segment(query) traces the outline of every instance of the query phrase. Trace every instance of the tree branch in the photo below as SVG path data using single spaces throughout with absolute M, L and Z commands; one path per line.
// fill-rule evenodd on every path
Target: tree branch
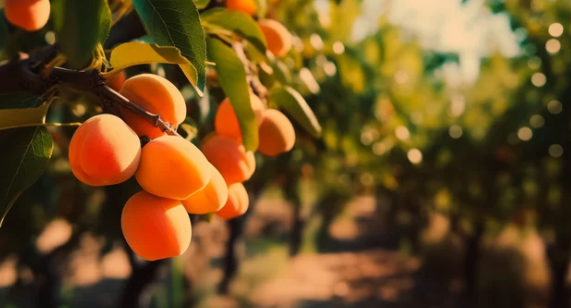
M 172 135 L 179 135 L 171 124 L 161 119 L 160 115 L 151 113 L 140 107 L 106 85 L 104 80 L 97 70 L 79 71 L 56 67 L 43 73 L 44 66 L 57 56 L 57 47 L 52 45 L 29 55 L 21 54 L 20 59 L 16 61 L 12 61 L 0 66 L 0 94 L 13 92 L 24 91 L 39 95 L 43 95 L 49 90 L 56 86 L 63 84 L 70 86 L 78 90 L 88 92 L 96 95 L 99 99 L 101 105 L 104 109 L 108 109 L 118 106 L 125 108 L 133 112 L 154 126 Z

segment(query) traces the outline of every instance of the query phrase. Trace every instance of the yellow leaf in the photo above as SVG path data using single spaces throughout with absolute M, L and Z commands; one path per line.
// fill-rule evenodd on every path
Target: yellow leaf
M 102 74 L 106 79 L 115 75 L 127 68 L 132 66 L 155 63 L 172 64 L 179 65 L 185 75 L 201 97 L 204 93 L 197 88 L 197 73 L 195 68 L 186 58 L 182 56 L 180 52 L 176 47 L 168 46 L 159 46 L 155 44 L 150 44 L 138 42 L 129 42 L 120 45 L 113 49 L 110 59 L 110 63 L 113 68 L 112 71 Z
M 0 130 L 22 127 L 31 126 L 35 124 L 44 124 L 46 114 L 51 104 L 47 103 L 35 108 L 9 109 L 4 109 L 0 110 Z

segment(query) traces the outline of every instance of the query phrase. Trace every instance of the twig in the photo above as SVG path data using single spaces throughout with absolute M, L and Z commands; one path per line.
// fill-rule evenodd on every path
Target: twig
M 44 68 L 37 66 L 50 62 L 57 54 L 57 49 L 53 47 L 42 49 L 28 57 L 21 55 L 20 60 L 9 62 L 0 66 L 0 94 L 21 91 L 25 91 L 39 95 L 43 95 L 49 90 L 58 85 L 65 84 L 79 90 L 89 92 L 95 94 L 100 100 L 101 107 L 109 109 L 116 106 L 120 106 L 129 110 L 141 117 L 154 126 L 172 135 L 179 135 L 168 122 L 162 120 L 160 115 L 151 113 L 140 107 L 106 85 L 104 80 L 97 70 L 79 71 L 57 67 L 47 71 L 42 71 Z M 45 76 L 43 79 L 41 75 Z

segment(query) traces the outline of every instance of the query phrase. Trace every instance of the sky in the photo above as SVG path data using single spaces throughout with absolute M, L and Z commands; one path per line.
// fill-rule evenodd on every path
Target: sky
M 459 53 L 460 66 L 450 66 L 446 68 L 450 79 L 461 83 L 474 82 L 478 76 L 481 58 L 489 55 L 493 52 L 500 51 L 505 57 L 512 57 L 520 53 L 517 37 L 511 30 L 508 16 L 504 14 L 493 14 L 484 4 L 485 0 L 471 0 L 464 4 L 459 0 L 363 0 L 362 14 L 355 24 L 353 30 L 353 39 L 358 41 L 375 32 L 378 24 L 378 18 L 383 14 L 387 15 L 390 21 L 417 36 L 424 48 L 445 52 Z M 325 9 L 325 1 L 315 0 L 318 8 Z

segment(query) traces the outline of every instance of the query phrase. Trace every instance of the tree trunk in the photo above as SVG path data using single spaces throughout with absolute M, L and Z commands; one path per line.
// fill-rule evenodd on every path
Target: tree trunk
M 230 282 L 231 282 L 237 272 L 239 264 L 236 254 L 236 243 L 243 233 L 244 227 L 247 221 L 254 209 L 264 187 L 265 183 L 263 182 L 255 182 L 253 180 L 247 188 L 250 193 L 250 205 L 248 211 L 243 216 L 227 221 L 227 225 L 229 229 L 230 236 L 226 245 L 226 253 L 223 266 L 223 271 L 224 275 L 222 280 L 217 289 L 219 294 L 228 294 Z
M 224 276 L 218 288 L 218 293 L 223 294 L 228 294 L 229 289 L 229 285 L 231 281 L 234 277 L 237 271 L 238 267 L 238 263 L 236 255 L 235 246 L 238 239 L 242 233 L 242 228 L 244 221 L 244 217 L 239 217 L 241 218 L 234 219 L 227 222 L 229 228 L 230 236 L 226 245 L 226 252 L 225 261 L 223 267 Z
M 301 216 L 301 205 L 297 203 L 294 207 L 293 219 L 294 219 L 290 236 L 290 248 L 289 252 L 292 257 L 298 254 L 301 248 L 302 240 L 305 227 L 305 220 Z
M 140 307 L 140 300 L 142 294 L 147 287 L 154 279 L 158 271 L 162 265 L 166 264 L 166 259 L 154 261 L 138 266 L 133 262 L 131 262 L 133 270 L 124 287 L 117 307 L 124 308 L 135 308 Z M 129 259 L 134 261 L 133 256 L 133 252 L 129 249 L 128 253 L 130 257 Z
M 56 308 L 60 306 L 59 292 L 61 287 L 61 279 L 56 262 L 58 262 L 57 253 L 54 251 L 45 257 L 40 264 L 39 269 L 35 272 L 38 283 L 37 295 L 38 297 L 38 307 L 47 308 Z
M 570 307 L 569 296 L 566 281 L 567 275 L 569 268 L 569 256 L 571 252 L 571 239 L 566 236 L 556 237 L 556 240 L 554 244 L 547 247 L 547 253 L 551 274 L 551 289 L 550 308 Z
M 478 268 L 480 261 L 480 245 L 484 232 L 484 223 L 478 220 L 475 224 L 474 233 L 466 239 L 466 256 L 464 262 L 464 280 L 465 284 L 464 291 L 465 303 L 471 303 L 471 307 L 476 307 L 477 298 Z

